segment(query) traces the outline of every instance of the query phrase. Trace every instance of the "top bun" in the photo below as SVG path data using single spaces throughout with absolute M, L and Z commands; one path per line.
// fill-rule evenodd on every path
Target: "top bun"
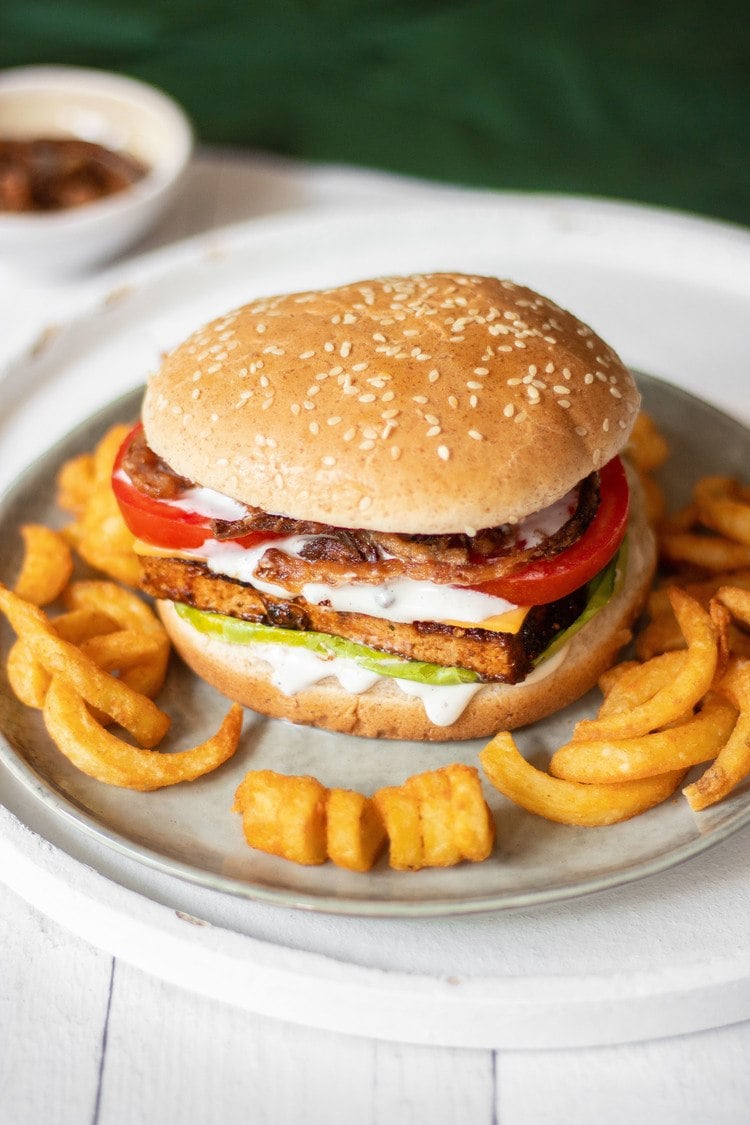
M 412 534 L 468 533 L 520 519 L 550 504 L 616 454 L 627 441 L 641 400 L 632 378 L 616 354 L 589 327 L 539 294 L 509 281 L 450 273 L 369 280 L 326 290 L 259 299 L 211 322 L 170 353 L 147 388 L 142 414 L 148 443 L 178 474 L 267 512 L 344 527 Z

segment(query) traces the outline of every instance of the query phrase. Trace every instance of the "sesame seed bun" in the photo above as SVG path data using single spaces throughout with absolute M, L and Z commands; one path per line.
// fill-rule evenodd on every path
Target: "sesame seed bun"
M 626 574 L 619 590 L 606 606 L 571 639 L 563 660 L 546 676 L 516 685 L 484 684 L 457 720 L 447 727 L 431 723 L 420 700 L 401 691 L 396 680 L 383 678 L 372 688 L 358 696 L 345 690 L 333 676 L 293 695 L 284 695 L 272 682 L 270 665 L 255 655 L 253 645 L 230 644 L 202 634 L 177 614 L 171 602 L 158 602 L 159 613 L 177 650 L 191 669 L 225 695 L 264 715 L 327 729 L 374 738 L 434 741 L 471 739 L 490 736 L 500 730 L 522 727 L 559 710 L 585 694 L 614 661 L 620 649 L 631 639 L 631 627 L 644 605 L 656 564 L 655 539 L 647 523 L 641 487 L 633 480 Z
M 360 282 L 333 289 L 257 300 L 210 323 L 169 354 L 148 385 L 142 415 L 148 444 L 179 474 L 263 511 L 340 526 L 409 534 L 468 532 L 517 520 L 550 504 L 620 451 L 627 440 L 640 403 L 637 388 L 618 356 L 590 328 L 546 298 L 509 281 L 447 273 Z

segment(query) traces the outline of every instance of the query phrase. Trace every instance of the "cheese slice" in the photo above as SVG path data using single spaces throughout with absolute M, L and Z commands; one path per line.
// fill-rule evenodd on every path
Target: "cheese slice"
M 520 606 L 501 614 L 494 615 L 479 622 L 470 623 L 457 620 L 446 620 L 443 624 L 469 629 L 481 629 L 512 634 L 518 634 L 531 607 Z
M 164 548 L 153 545 L 139 539 L 134 540 L 133 549 L 137 555 L 145 557 L 158 557 L 184 559 L 188 559 L 191 561 L 203 561 L 196 558 L 195 554 L 190 554 L 175 548 Z

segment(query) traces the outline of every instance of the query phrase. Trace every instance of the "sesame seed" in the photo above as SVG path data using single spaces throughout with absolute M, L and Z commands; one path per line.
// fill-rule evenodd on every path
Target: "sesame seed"
M 358 402 L 365 404 L 370 403 L 375 401 L 376 397 L 373 393 L 367 393 L 358 396 Z
M 344 341 L 339 349 L 339 353 L 342 358 L 347 358 L 351 352 L 352 345 L 350 341 Z
M 413 396 L 412 401 L 418 404 L 422 405 L 427 404 L 428 400 L 426 396 L 418 395 L 417 396 Z
M 594 375 L 591 373 L 586 373 L 584 376 L 584 383 L 587 385 L 591 385 L 594 381 Z
M 363 511 L 367 509 L 371 506 L 372 502 L 371 497 L 362 497 L 359 502 L 358 508 Z
M 332 416 L 327 419 L 327 424 L 330 426 L 334 426 L 340 423 L 342 419 L 341 416 Z
M 343 440 L 347 442 L 351 441 L 356 435 L 356 428 L 352 427 L 345 431 L 343 436 Z
M 448 404 L 452 409 L 456 409 L 458 405 L 458 400 L 454 395 L 450 395 L 447 400 Z
M 485 367 L 477 367 L 472 370 L 475 375 L 482 376 L 489 374 L 489 369 Z
M 304 360 L 315 357 L 315 350 L 308 350 L 302 353 L 297 357 L 301 360 Z
M 318 434 L 320 429 L 319 425 L 316 421 L 312 421 L 309 425 L 309 432 L 314 435 Z
M 431 425 L 439 425 L 439 419 L 435 415 L 431 414 L 424 414 L 424 418 L 427 423 Z
M 440 458 L 444 461 L 448 461 L 450 456 L 450 452 L 447 446 L 443 445 L 439 445 L 437 449 L 437 453 Z
M 396 417 L 400 413 L 398 409 L 394 408 L 391 408 L 387 410 L 380 413 L 383 420 L 387 420 Z
M 290 407 L 291 413 L 295 416 L 299 415 L 301 409 L 299 403 L 292 403 Z
M 468 432 L 468 436 L 475 440 L 479 441 L 483 440 L 483 435 L 478 431 L 474 429 L 470 429 Z
M 469 406 L 475 409 L 478 403 L 478 398 L 476 394 L 472 394 L 469 399 Z
M 352 366 L 351 371 L 358 373 L 366 370 L 370 365 L 366 362 L 362 362 Z
M 432 425 L 426 432 L 426 437 L 430 438 L 438 435 L 442 432 L 440 425 Z
M 571 404 L 569 399 L 565 398 L 558 398 L 556 401 L 558 405 L 562 408 L 569 408 Z
M 438 379 L 441 373 L 436 369 L 432 369 L 428 374 L 428 379 L 430 383 L 435 383 Z
M 392 401 L 395 397 L 395 392 L 389 390 L 384 393 L 381 397 L 381 402 L 388 402 Z
M 580 425 L 575 427 L 575 433 L 579 436 L 583 437 L 587 435 L 588 431 L 585 426 Z
M 515 409 L 514 405 L 512 403 L 508 403 L 504 408 L 503 412 L 504 416 L 509 418 L 513 416 Z
M 394 460 L 398 460 L 401 454 L 401 449 L 397 446 L 392 446 L 390 452 L 391 458 Z
M 375 443 L 374 440 L 368 439 L 361 442 L 358 448 L 362 451 L 368 451 L 374 448 Z
M 622 398 L 621 392 L 614 386 L 610 386 L 609 391 L 612 396 L 618 399 Z
M 570 388 L 564 385 L 556 385 L 552 387 L 554 393 L 560 395 L 570 395 Z
M 330 455 L 326 455 L 322 460 L 324 465 L 331 467 L 336 464 L 336 458 Z
M 327 353 L 331 353 L 335 351 L 335 345 L 329 341 L 324 344 L 324 349 Z

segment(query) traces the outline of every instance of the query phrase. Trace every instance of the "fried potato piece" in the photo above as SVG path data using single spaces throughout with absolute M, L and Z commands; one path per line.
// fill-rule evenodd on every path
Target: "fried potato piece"
M 694 487 L 694 498 L 700 522 L 707 527 L 737 543 L 750 546 L 750 489 L 742 486 L 739 481 L 730 477 L 711 476 L 700 479 Z
M 65 529 L 65 534 L 83 559 L 93 567 L 132 587 L 138 586 L 140 567 L 133 549 L 134 537 L 125 524 L 111 486 L 111 476 L 116 455 L 130 428 L 125 425 L 116 425 L 107 432 L 96 447 L 90 463 L 77 462 L 81 465 L 80 470 L 64 469 L 58 479 L 60 483 L 59 503 L 77 512 L 79 518 Z M 81 478 L 73 484 L 71 480 L 78 472 Z
M 162 687 L 166 674 L 170 652 L 169 638 L 160 620 L 140 596 L 110 581 L 98 580 L 87 580 L 73 583 L 65 590 L 64 597 L 65 603 L 72 608 L 107 614 L 125 631 L 149 638 L 151 644 L 143 647 L 141 659 L 134 663 L 129 663 L 121 678 L 132 688 L 153 699 Z
M 603 718 L 628 712 L 648 701 L 660 690 L 672 683 L 677 673 L 682 671 L 685 661 L 685 652 L 660 654 L 644 664 L 636 662 L 627 662 L 615 679 L 615 668 L 609 670 L 605 698 L 598 711 L 598 717 Z
M 376 792 L 372 798 L 382 815 L 390 843 L 390 866 L 396 869 L 412 869 L 451 866 L 463 861 L 480 862 L 488 857 L 494 844 L 494 821 L 482 793 L 478 772 L 474 767 L 454 763 L 439 769 L 412 776 L 401 787 L 386 787 Z
M 717 599 L 730 611 L 731 615 L 750 629 L 750 588 L 740 588 L 733 584 L 725 586 L 721 586 L 717 592 Z
M 53 675 L 44 703 L 44 721 L 50 737 L 72 764 L 89 776 L 107 784 L 144 792 L 196 779 L 216 769 L 236 752 L 242 728 L 242 708 L 236 704 L 231 707 L 218 731 L 207 741 L 192 749 L 171 753 L 154 752 L 136 747 L 116 737 L 97 723 L 90 713 L 82 696 L 61 676 Z
M 24 544 L 24 555 L 22 565 L 15 586 L 15 593 L 26 601 L 38 606 L 46 606 L 57 599 L 69 580 L 73 569 L 73 560 L 69 545 L 61 534 L 43 525 L 27 524 L 20 528 Z
M 750 546 L 736 542 L 725 537 L 704 535 L 690 532 L 676 532 L 668 531 L 660 536 L 660 551 L 663 558 L 670 563 L 690 565 L 704 571 L 732 571 L 750 567 Z
M 548 820 L 570 825 L 593 827 L 609 825 L 632 818 L 668 799 L 676 789 L 684 776 L 684 770 L 673 771 L 650 778 L 622 782 L 615 784 L 589 784 L 556 778 L 536 768 L 524 759 L 509 732 L 500 732 L 480 753 L 480 762 L 492 785 L 519 806 Z
M 676 770 L 685 770 L 714 758 L 731 734 L 737 719 L 738 709 L 728 700 L 717 694 L 709 692 L 698 715 L 669 729 L 630 739 L 591 741 L 571 741 L 556 750 L 550 762 L 550 772 L 556 777 L 584 783 L 607 784 L 654 776 Z
M 377 807 L 371 799 L 355 791 L 336 788 L 327 790 L 326 801 L 326 844 L 328 857 L 338 866 L 354 871 L 365 872 L 372 868 L 387 839 L 384 823 Z
M 663 685 L 649 698 L 626 710 L 579 722 L 574 729 L 574 739 L 592 740 L 635 737 L 649 733 L 678 720 L 693 708 L 702 698 L 711 686 L 717 668 L 718 650 L 716 629 L 708 613 L 693 599 L 675 587 L 670 590 L 670 600 L 688 646 L 683 656 L 683 663 L 671 681 Z M 648 675 L 648 665 L 643 665 L 644 671 L 643 676 Z
M 123 682 L 101 670 L 74 645 L 58 636 L 42 610 L 25 602 L 0 584 L 0 609 L 6 616 L 17 635 L 28 645 L 34 657 L 51 676 L 56 674 L 72 685 L 88 703 L 106 713 L 132 734 L 140 746 L 153 747 L 162 739 L 169 727 L 170 719 L 152 701 Z
M 43 706 L 50 681 L 50 676 L 43 667 L 34 657 L 28 645 L 21 639 L 17 639 L 9 650 L 6 663 L 6 670 L 10 687 L 20 702 L 29 707 L 40 710 Z
M 326 788 L 315 778 L 308 776 L 288 776 L 269 770 L 249 771 L 237 789 L 232 811 L 241 813 L 245 838 L 250 847 L 305 865 L 316 865 L 324 863 L 327 857 L 326 810 Z
M 627 455 L 638 470 L 643 473 L 650 473 L 661 467 L 669 456 L 669 444 L 664 436 L 657 426 L 652 416 L 642 409 L 636 418 L 626 449 Z
M 373 795 L 372 799 L 384 822 L 389 842 L 389 865 L 396 870 L 418 870 L 425 866 L 424 861 L 419 803 L 417 797 L 399 786 L 381 788 Z
M 731 734 L 713 762 L 699 778 L 684 789 L 683 793 L 693 811 L 700 811 L 714 804 L 725 797 L 750 774 L 750 660 L 735 660 L 719 686 L 739 709 L 739 716 Z
M 79 517 L 83 515 L 88 500 L 94 486 L 94 457 L 92 453 L 84 453 L 65 462 L 59 472 L 57 479 L 57 502 L 59 507 L 72 514 Z
M 21 638 L 12 645 L 7 657 L 7 671 L 11 688 L 16 696 L 24 705 L 37 709 L 42 709 L 51 676 L 34 656 L 30 646 Z M 59 615 L 50 622 L 58 636 L 77 645 L 93 637 L 105 634 L 115 629 L 115 622 L 99 611 L 84 609 Z

